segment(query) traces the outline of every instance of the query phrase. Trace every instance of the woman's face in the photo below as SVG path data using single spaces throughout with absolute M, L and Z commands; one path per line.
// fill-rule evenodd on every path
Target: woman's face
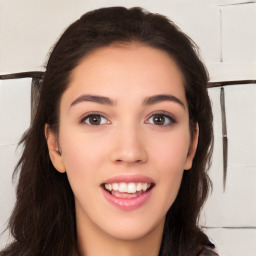
M 51 158 L 55 167 L 61 172 L 66 172 L 74 195 L 78 229 L 83 226 L 92 231 L 102 232 L 112 237 L 125 240 L 138 239 L 153 232 L 159 228 L 162 230 L 166 213 L 176 198 L 185 168 L 190 170 L 197 143 L 197 131 L 192 141 L 190 136 L 188 108 L 183 83 L 183 76 L 176 64 L 165 52 L 151 47 L 137 44 L 128 45 L 114 45 L 96 50 L 83 59 L 79 65 L 73 70 L 69 86 L 62 96 L 60 104 L 60 123 L 58 143 L 62 154 L 50 151 Z M 48 135 L 48 145 L 55 139 L 54 135 Z

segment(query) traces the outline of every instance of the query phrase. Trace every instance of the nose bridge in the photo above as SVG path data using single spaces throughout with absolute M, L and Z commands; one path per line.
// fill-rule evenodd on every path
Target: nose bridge
M 142 135 L 142 128 L 139 124 L 134 122 L 130 120 L 125 121 L 127 122 L 120 123 L 116 126 L 115 131 L 113 134 L 113 149 L 111 155 L 112 161 L 118 162 L 131 163 L 141 163 L 147 161 L 147 154 L 145 146 L 145 142 Z

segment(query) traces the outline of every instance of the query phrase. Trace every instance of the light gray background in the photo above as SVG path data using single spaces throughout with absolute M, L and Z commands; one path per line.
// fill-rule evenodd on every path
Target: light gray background
M 9 0 L 0 0 L 0 74 L 15 73 L 29 71 L 43 71 L 49 50 L 64 29 L 84 13 L 95 8 L 109 6 L 141 6 L 153 12 L 157 12 L 167 16 L 171 19 L 199 45 L 201 55 L 209 70 L 211 81 L 240 80 L 256 79 L 256 1 L 222 0 L 133 0 Z M 220 100 L 220 88 L 208 89 L 213 104 L 215 141 L 213 164 L 210 172 L 214 185 L 214 190 L 205 207 L 200 222 L 206 228 L 206 232 L 215 243 L 221 256 L 255 256 L 256 230 L 256 105 L 256 84 L 240 85 L 225 87 L 226 112 L 227 116 L 227 130 L 229 142 L 227 189 L 223 193 L 222 142 L 222 134 Z M 17 144 L 22 134 L 29 126 L 30 118 L 30 91 L 31 79 L 18 79 L 16 80 L 0 80 L 0 233 L 3 229 L 15 202 L 14 185 L 11 181 L 12 171 L 18 159 L 20 150 L 16 150 Z M 5 233 L 0 239 L 0 248 L 5 245 L 9 233 Z

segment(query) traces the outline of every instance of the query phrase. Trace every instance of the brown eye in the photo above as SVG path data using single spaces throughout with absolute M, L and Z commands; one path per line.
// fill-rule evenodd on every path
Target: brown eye
M 162 115 L 155 115 L 153 118 L 153 122 L 157 125 L 163 125 L 165 122 L 165 117 Z
M 176 123 L 176 120 L 172 117 L 168 115 L 164 114 L 156 114 L 152 115 L 148 120 L 147 123 L 148 123 L 160 126 L 166 126 Z
M 81 121 L 89 125 L 101 125 L 107 123 L 107 119 L 100 115 L 95 114 L 91 114 L 87 116 Z

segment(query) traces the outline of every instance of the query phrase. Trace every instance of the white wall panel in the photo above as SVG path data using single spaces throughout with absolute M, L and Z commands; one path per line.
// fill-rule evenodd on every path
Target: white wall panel
M 29 127 L 30 121 L 30 109 L 31 81 L 30 77 L 25 79 L 18 79 L 4 80 L 0 80 L 0 132 L 0 146 L 2 145 L 17 144 L 25 130 Z
M 223 249 L 225 253 L 224 256 L 255 256 L 255 249 L 256 233 L 256 229 L 234 229 L 230 228 L 232 229 L 224 229 L 222 233 L 224 233 L 222 235 L 223 241 L 225 241 L 223 244 Z
M 16 149 L 22 135 L 29 126 L 30 120 L 30 115 L 31 79 L 27 78 L 23 79 L 0 80 L 0 147 L 0 233 L 4 230 L 7 221 L 11 214 L 15 200 L 15 184 L 12 183 L 12 175 L 15 165 L 16 165 L 20 155 L 20 151 Z M 8 239 L 8 232 L 5 232 L 0 238 L 0 249 L 4 247 Z
M 256 229 L 251 229 L 231 228 L 208 228 L 210 229 L 205 229 L 206 234 L 212 239 L 215 244 L 217 248 L 217 250 L 220 256 L 255 256 L 255 249 L 256 233 Z
M 16 182 L 12 183 L 12 175 L 16 164 L 20 156 L 20 152 L 19 147 L 17 150 L 17 145 L 6 145 L 4 146 L 0 146 L 0 235 L 2 231 L 3 232 L 6 227 L 7 222 L 10 216 L 14 206 L 15 200 L 15 183 Z M 8 239 L 8 232 L 5 232 L 3 236 L 0 236 L 0 249 L 4 247 Z
M 210 76 L 210 80 L 213 82 L 226 81 L 247 80 L 255 80 L 256 78 L 256 62 L 231 62 L 233 63 L 227 62 L 220 62 L 216 63 L 208 63 L 207 67 L 208 67 L 209 72 Z
M 227 184 L 224 199 L 223 224 L 224 226 L 247 227 L 256 227 L 256 100 L 256 84 L 249 84 L 247 85 L 238 85 L 225 87 L 225 96 L 226 110 L 227 126 L 228 148 L 228 159 L 227 180 Z
M 222 128 L 221 130 L 222 124 L 221 114 L 220 99 L 220 88 L 211 88 L 208 90 L 210 98 L 212 102 L 212 106 L 214 117 L 213 123 L 214 125 L 214 149 L 213 154 L 212 165 L 209 171 L 209 175 L 213 183 L 213 190 L 208 199 L 206 203 L 202 212 L 200 221 L 201 225 L 209 227 L 222 227 L 223 211 L 223 163 L 222 132 Z
M 96 1 L 90 0 L 76 0 L 72 1 L 52 0 L 37 1 L 31 0 L 25 0 L 21 1 L 17 0 L 2 0 L 0 3 L 0 33 L 1 37 L 0 44 L 0 74 L 37 70 L 41 71 L 47 58 L 46 57 L 51 47 L 55 42 L 58 37 L 68 25 L 77 19 L 83 14 L 88 11 L 100 7 L 121 5 L 126 7 L 141 6 L 153 12 L 157 12 L 166 15 L 175 22 L 199 45 L 204 62 L 218 62 L 220 58 L 220 37 L 219 14 L 218 5 L 210 4 L 208 0 L 184 0 L 180 1 L 176 0 L 171 1 L 167 0 L 154 1 L 134 0 L 100 0 Z
M 212 62 L 208 63 L 208 67 L 210 74 L 211 81 L 244 80 L 256 80 L 256 49 L 255 45 L 256 39 L 256 1 L 246 0 L 211 0 L 216 4 L 225 6 L 219 6 L 220 14 L 221 40 L 221 58 L 219 62 Z
M 252 166 L 256 167 L 256 100 L 256 84 L 249 84 L 245 85 L 239 85 L 229 86 L 225 87 L 226 119 L 227 117 L 227 129 L 229 149 L 228 152 L 228 164 L 230 167 L 235 166 Z
M 224 6 L 221 8 L 222 16 L 222 39 L 223 51 L 222 49 L 223 57 L 223 62 L 256 62 L 256 49 L 255 45 L 256 39 L 256 3 L 247 3 L 249 4 Z
M 227 177 L 226 189 L 224 195 L 223 202 L 224 200 L 222 213 L 223 215 L 223 227 L 256 227 L 256 166 L 252 167 L 244 166 L 237 167 L 233 166 L 228 168 Z
M 220 99 L 220 88 L 213 88 L 209 89 L 209 94 L 213 103 L 214 123 L 215 145 L 213 155 L 213 164 L 209 173 L 213 183 L 213 192 L 206 203 L 200 220 L 200 224 L 207 227 L 206 232 L 217 246 L 220 255 L 229 256 L 250 256 L 255 255 L 254 245 L 256 241 L 256 168 L 255 159 L 256 161 L 256 139 L 256 107 L 255 103 L 256 91 L 256 84 L 250 84 L 246 85 L 233 85 L 224 87 L 225 97 L 225 103 L 228 143 L 228 161 L 226 187 L 223 192 L 223 168 L 222 129 Z

